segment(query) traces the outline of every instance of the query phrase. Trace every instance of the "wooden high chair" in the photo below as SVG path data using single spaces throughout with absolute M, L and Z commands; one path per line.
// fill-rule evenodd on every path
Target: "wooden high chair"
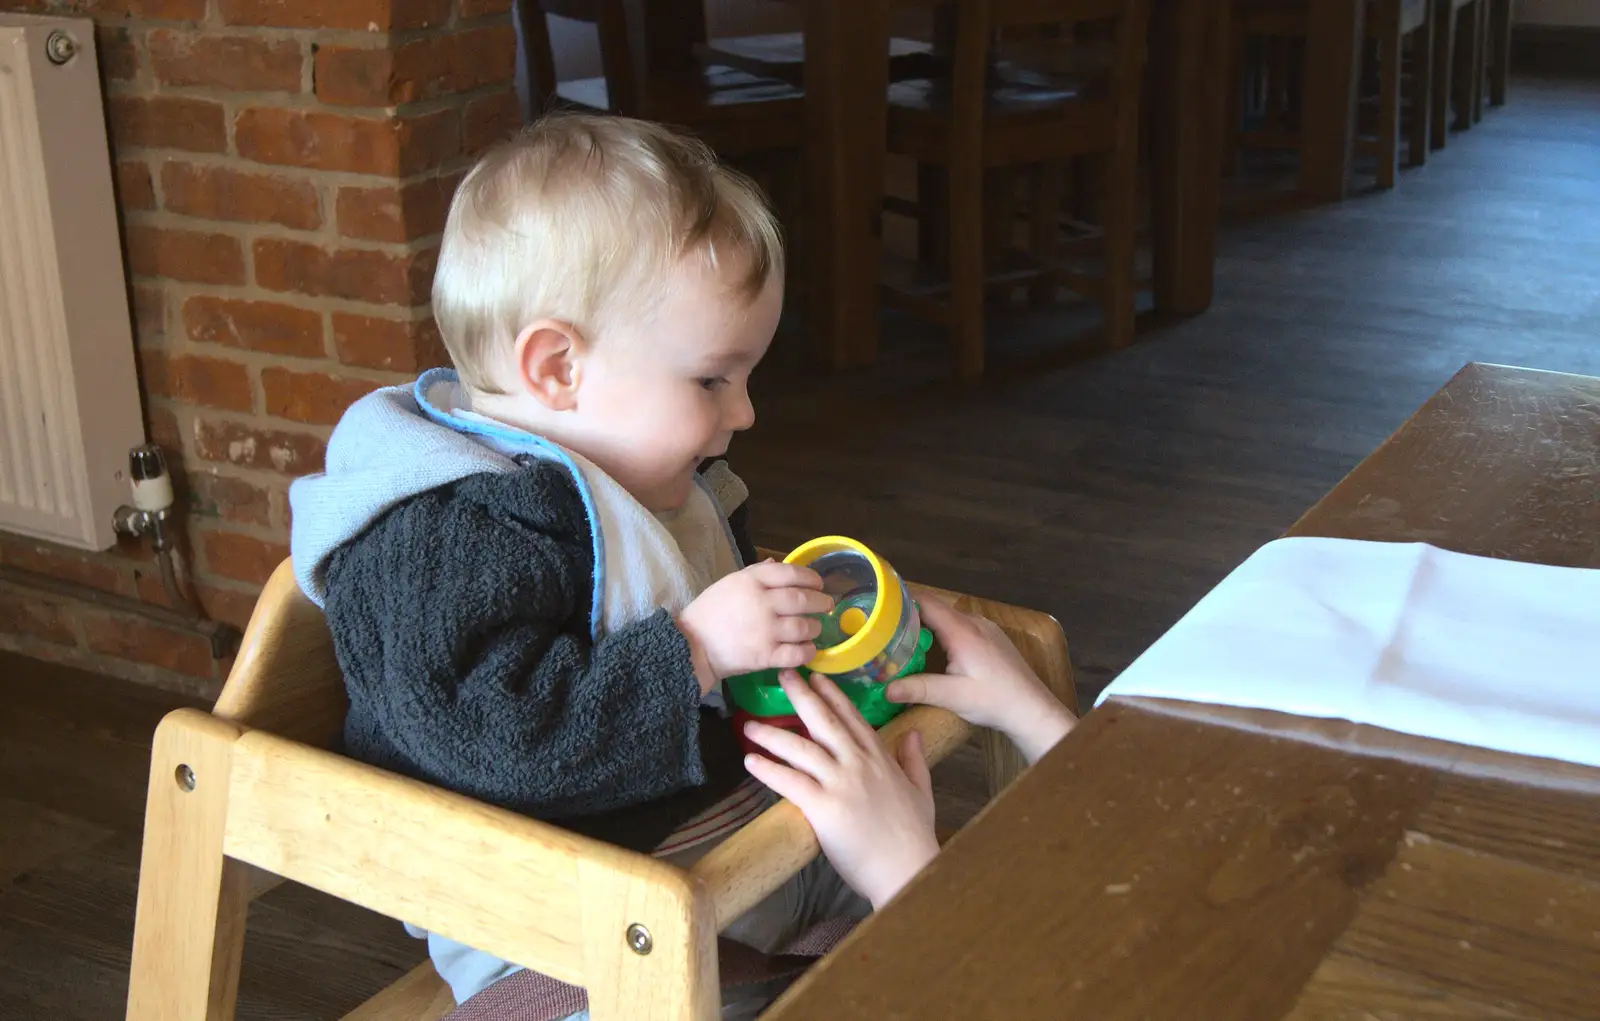
M 324 618 L 299 590 L 286 560 L 268 581 L 250 621 L 238 658 L 212 713 L 178 709 L 158 726 L 152 752 L 127 1015 L 129 1021 L 226 1021 L 234 1017 L 248 903 L 286 878 L 586 988 L 595 1021 L 711 1021 L 719 1016 L 717 933 L 808 864 L 820 848 L 796 806 L 781 801 L 687 870 L 345 758 L 335 752 L 348 703 Z M 1076 709 L 1067 645 L 1059 625 L 1045 613 L 915 586 L 998 623 L 1057 696 Z M 450 992 L 427 961 L 345 1017 L 345 1021 L 432 1021 L 454 1008 Z M 969 726 L 943 709 L 912 707 L 882 729 L 885 742 L 917 728 L 934 763 L 968 739 Z M 991 793 L 1021 771 L 1023 759 L 999 734 L 984 735 Z

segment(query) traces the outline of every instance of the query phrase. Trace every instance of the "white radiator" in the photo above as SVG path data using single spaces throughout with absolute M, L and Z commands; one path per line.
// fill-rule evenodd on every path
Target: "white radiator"
M 112 512 L 126 500 L 126 456 L 144 437 L 92 21 L 0 13 L 0 529 L 89 549 L 105 549 L 113 545 Z

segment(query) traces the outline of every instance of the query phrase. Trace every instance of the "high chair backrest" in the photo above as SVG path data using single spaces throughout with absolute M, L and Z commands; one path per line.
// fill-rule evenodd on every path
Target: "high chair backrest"
M 349 702 L 323 612 L 302 593 L 294 578 L 290 561 L 285 559 L 271 575 L 247 627 L 236 661 L 213 711 L 214 716 L 254 729 L 259 729 L 324 749 L 333 746 L 341 732 Z

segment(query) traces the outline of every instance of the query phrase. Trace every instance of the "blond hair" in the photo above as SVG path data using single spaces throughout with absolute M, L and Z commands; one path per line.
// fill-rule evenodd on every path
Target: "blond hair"
M 466 177 L 451 203 L 433 286 L 433 312 L 462 382 L 482 392 L 501 392 L 496 379 L 521 330 L 544 318 L 569 323 L 590 338 L 598 337 L 625 316 L 648 317 L 666 292 L 674 265 L 695 256 L 717 271 L 741 273 L 734 287 L 751 301 L 784 266 L 779 226 L 758 188 L 748 178 L 719 164 L 709 147 L 657 124 L 612 116 L 558 114 L 545 117 L 485 155 Z

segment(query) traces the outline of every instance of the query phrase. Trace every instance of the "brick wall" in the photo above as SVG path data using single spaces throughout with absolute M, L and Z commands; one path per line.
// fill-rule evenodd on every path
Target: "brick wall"
M 439 233 L 452 190 L 474 154 L 515 128 L 521 117 L 512 87 L 516 47 L 507 0 L 0 0 L 0 9 L 93 17 L 106 93 L 147 427 L 173 463 L 183 515 L 182 566 L 211 615 L 243 626 L 261 584 L 287 551 L 287 482 L 319 469 L 331 424 L 356 396 L 445 360 L 427 305 Z M 138 618 L 0 585 L 0 647 L 182 690 L 215 694 L 229 664 L 212 662 L 204 639 Z M 0 561 L 151 602 L 164 602 L 153 561 L 139 542 L 96 556 L 0 534 Z

